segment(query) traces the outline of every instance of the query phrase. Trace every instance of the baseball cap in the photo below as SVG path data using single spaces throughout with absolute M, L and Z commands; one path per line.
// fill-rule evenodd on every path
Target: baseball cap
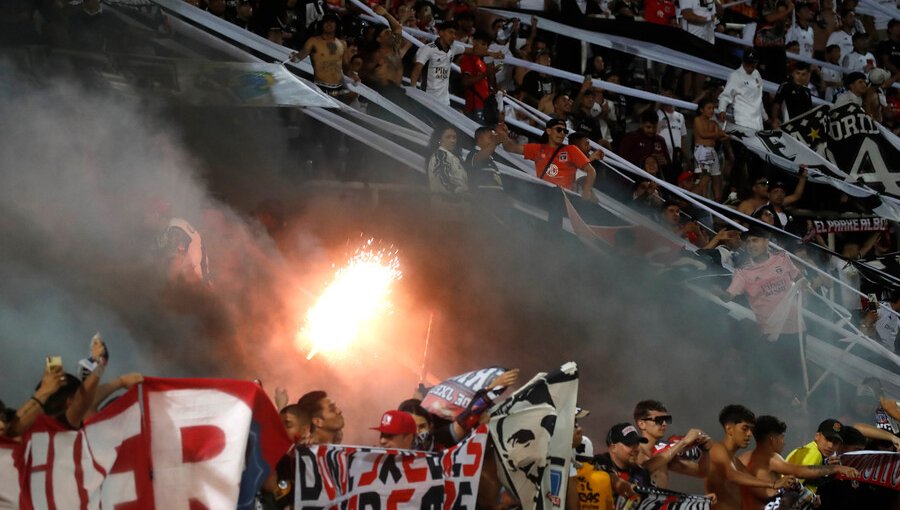
M 770 183 L 769 188 L 768 188 L 770 192 L 775 189 L 780 189 L 784 190 L 786 189 L 784 183 L 781 181 L 775 181 Z
M 607 436 L 607 446 L 617 443 L 621 443 L 630 446 L 635 446 L 641 443 L 648 443 L 648 440 L 639 434 L 635 426 L 629 423 L 620 423 L 611 428 Z
M 752 225 L 745 231 L 741 235 L 742 239 L 746 239 L 749 237 L 756 237 L 769 238 L 771 233 L 767 230 L 757 225 Z
M 757 51 L 751 48 L 752 49 L 747 49 L 744 53 L 742 58 L 742 62 L 747 63 L 757 64 L 759 61 L 759 56 Z
M 868 81 L 866 76 L 864 73 L 857 71 L 849 73 L 845 76 L 844 81 L 845 86 L 848 86 L 853 83 L 860 79 Z
M 823 435 L 827 440 L 843 442 L 843 438 L 841 434 L 843 427 L 842 423 L 834 419 L 827 419 L 820 423 L 817 432 Z
M 556 117 L 552 117 L 547 120 L 545 125 L 545 129 L 550 129 L 556 126 L 560 125 L 566 128 L 566 121 L 560 118 Z
M 389 434 L 393 435 L 400 434 L 416 434 L 417 427 L 412 415 L 406 412 L 394 410 L 389 410 L 384 413 L 381 419 L 380 426 L 370 428 L 376 430 L 384 434 Z

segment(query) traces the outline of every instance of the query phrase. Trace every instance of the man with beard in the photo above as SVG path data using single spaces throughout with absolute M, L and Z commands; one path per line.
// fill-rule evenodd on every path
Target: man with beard
M 716 494 L 717 502 L 711 506 L 713 510 L 741 510 L 741 498 L 740 487 L 771 488 L 777 489 L 795 484 L 795 479 L 791 476 L 784 477 L 774 482 L 768 482 L 755 477 L 748 473 L 745 466 L 737 457 L 738 451 L 749 446 L 753 428 L 756 420 L 755 415 L 746 407 L 739 405 L 728 405 L 720 412 L 719 421 L 725 432 L 724 440 L 713 444 L 710 450 L 710 470 L 706 478 L 705 485 L 706 492 Z
M 341 411 L 334 401 L 330 399 L 325 391 L 317 390 L 306 393 L 298 400 L 297 404 L 304 412 L 309 412 L 312 417 L 311 437 L 310 444 L 340 444 L 343 437 L 344 418 Z
M 641 486 L 651 486 L 651 477 L 649 472 L 638 464 L 638 458 L 641 444 L 645 444 L 649 441 L 640 435 L 634 425 L 627 423 L 621 423 L 614 426 L 609 430 L 606 441 L 608 448 L 608 452 L 594 457 L 594 463 L 598 468 L 616 475 L 623 480 Z
M 833 474 L 841 474 L 849 478 L 856 478 L 859 474 L 856 469 L 847 466 L 816 464 L 799 465 L 785 461 L 781 454 L 784 448 L 786 424 L 774 416 L 762 416 L 757 419 L 753 430 L 756 446 L 754 450 L 741 456 L 741 460 L 746 466 L 748 472 L 759 479 L 771 484 L 771 488 L 743 488 L 742 493 L 742 509 L 747 510 L 763 509 L 767 502 L 779 494 L 774 487 L 776 481 L 781 476 L 792 476 L 816 479 Z M 794 489 L 781 496 L 785 498 L 799 496 Z M 823 425 L 836 424 L 839 431 L 840 423 L 833 420 L 826 420 Z M 812 494 L 807 493 L 809 498 L 814 498 Z M 830 434 L 837 434 L 832 429 Z M 833 453 L 833 448 L 826 450 Z

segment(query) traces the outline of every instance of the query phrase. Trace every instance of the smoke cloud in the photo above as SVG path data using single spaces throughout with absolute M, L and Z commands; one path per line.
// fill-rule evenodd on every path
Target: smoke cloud
M 787 419 L 796 438 L 811 436 L 808 425 L 797 419 L 790 402 L 775 401 L 747 369 L 752 364 L 733 347 L 757 339 L 752 327 L 745 330 L 685 291 L 677 275 L 662 276 L 637 261 L 594 253 L 572 239 L 550 240 L 542 227 L 518 216 L 501 225 L 476 207 L 469 222 L 452 222 L 433 212 L 416 192 L 387 196 L 376 208 L 366 192 L 319 193 L 296 175 L 308 156 L 297 152 L 278 114 L 195 111 L 157 107 L 63 83 L 37 90 L 28 87 L 15 100 L 2 102 L 0 244 L 0 338 L 5 351 L 0 367 L 0 398 L 12 406 L 24 399 L 41 374 L 44 356 L 60 354 L 70 372 L 84 355 L 93 332 L 100 331 L 111 347 L 111 375 L 134 370 L 155 376 L 261 378 L 268 391 L 287 386 L 293 400 L 308 390 L 326 389 L 345 410 L 348 442 L 372 445 L 380 413 L 412 395 L 424 367 L 433 380 L 492 365 L 522 368 L 523 379 L 573 360 L 581 367 L 580 403 L 594 412 L 582 423 L 600 453 L 608 426 L 630 419 L 634 404 L 641 399 L 661 399 L 676 417 L 671 433 L 699 426 L 716 438 L 721 437 L 716 415 L 723 405 L 736 402 Z M 317 357 L 308 362 L 293 342 L 305 312 L 340 263 L 368 236 L 397 245 L 405 276 L 396 289 L 394 314 L 384 320 L 373 340 L 342 358 Z M 199 229 L 209 256 L 214 284 L 208 288 L 174 285 L 166 278 L 152 248 L 158 234 L 144 222 L 149 205 L 155 198 L 170 202 L 173 213 Z M 353 161 L 366 161 L 370 153 L 322 127 L 301 123 L 301 139 L 345 144 Z M 425 182 L 422 177 L 395 167 L 371 169 L 405 182 Z M 425 361 L 425 337 L 431 315 L 435 318 Z

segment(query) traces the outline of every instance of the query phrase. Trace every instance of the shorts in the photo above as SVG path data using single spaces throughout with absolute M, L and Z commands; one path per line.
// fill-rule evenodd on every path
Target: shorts
M 713 176 L 718 176 L 722 175 L 718 155 L 714 147 L 710 147 L 701 145 L 695 145 L 694 150 L 694 158 L 696 167 L 699 168 Z
M 339 84 L 332 84 L 316 81 L 315 84 L 326 94 L 336 99 L 343 101 L 347 95 L 351 93 L 350 91 L 346 89 L 343 83 Z

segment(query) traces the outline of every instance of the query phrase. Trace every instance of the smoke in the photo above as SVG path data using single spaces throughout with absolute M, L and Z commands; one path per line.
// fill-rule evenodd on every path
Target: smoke
M 0 248 L 0 339 L 5 349 L 0 376 L 1 397 L 10 404 L 23 400 L 42 372 L 44 355 L 62 355 L 69 371 L 86 353 L 91 334 L 101 330 L 112 351 L 111 375 L 134 370 L 157 376 L 261 378 L 267 390 L 287 386 L 292 400 L 313 389 L 326 389 L 345 411 L 348 442 L 371 444 L 380 413 L 410 396 L 424 370 L 432 381 L 491 365 L 522 368 L 523 380 L 573 359 L 581 367 L 580 404 L 594 411 L 582 424 L 599 452 L 609 425 L 630 420 L 634 403 L 644 399 L 662 400 L 676 418 L 671 434 L 698 426 L 718 439 L 717 411 L 728 403 L 745 403 L 759 414 L 780 414 L 800 439 L 810 435 L 809 426 L 796 420 L 790 403 L 774 399 L 750 369 L 764 365 L 735 347 L 758 339 L 752 328 L 742 328 L 684 290 L 679 274 L 665 276 L 628 257 L 595 254 L 573 240 L 550 237 L 544 228 L 517 214 L 501 225 L 477 206 L 467 222 L 453 222 L 432 211 L 416 192 L 391 195 L 374 207 L 369 191 L 330 193 L 305 185 L 295 169 L 308 155 L 296 153 L 278 114 L 199 111 L 159 108 L 61 83 L 2 104 L 0 231 L 5 241 Z M 396 289 L 394 315 L 381 323 L 376 339 L 341 358 L 317 357 L 307 363 L 293 339 L 312 300 L 364 235 L 397 245 L 405 276 Z M 145 222 L 149 204 L 157 198 L 170 202 L 173 215 L 186 219 L 200 231 L 209 255 L 213 284 L 208 288 L 171 283 L 152 248 L 159 232 Z M 391 180 L 423 182 L 318 125 L 301 123 L 300 135 L 312 145 L 347 144 L 355 161 L 368 161 L 374 174 L 392 166 Z M 426 359 L 425 338 L 431 316 L 433 321 Z

